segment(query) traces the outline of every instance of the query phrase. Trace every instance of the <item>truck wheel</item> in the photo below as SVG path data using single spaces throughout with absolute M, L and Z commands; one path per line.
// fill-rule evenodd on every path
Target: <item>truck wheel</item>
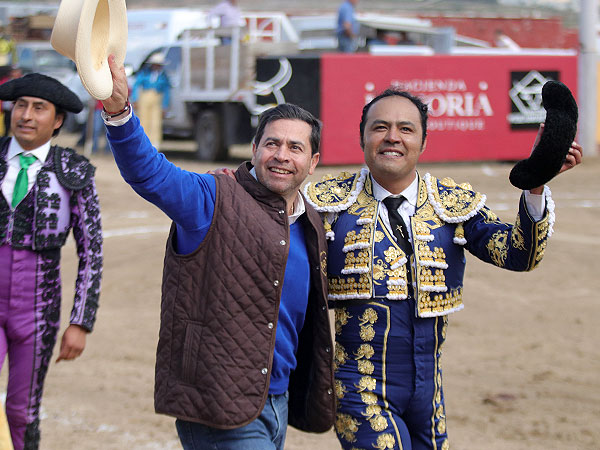
M 227 153 L 226 149 L 223 144 L 223 139 L 221 119 L 215 110 L 207 109 L 200 112 L 196 117 L 195 132 L 195 138 L 197 146 L 197 159 L 203 161 L 214 161 L 224 159 Z

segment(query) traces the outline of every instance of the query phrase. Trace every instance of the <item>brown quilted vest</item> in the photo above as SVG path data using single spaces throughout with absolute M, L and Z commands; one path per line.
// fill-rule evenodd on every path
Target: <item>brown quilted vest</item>
M 161 322 L 156 364 L 155 395 L 155 411 L 220 429 L 242 427 L 259 416 L 267 399 L 274 348 L 279 305 L 289 245 L 289 228 L 285 200 L 255 181 L 244 162 L 236 171 L 236 181 L 226 176 L 216 176 L 216 203 L 212 224 L 202 244 L 190 255 L 179 255 L 174 251 L 175 227 L 172 226 L 166 249 L 162 289 Z M 290 376 L 289 424 L 305 431 L 325 432 L 334 424 L 335 408 L 331 337 L 326 299 L 326 244 L 322 224 L 317 213 L 307 204 L 307 213 L 301 216 L 311 268 L 311 286 L 305 323 L 299 337 L 297 367 Z

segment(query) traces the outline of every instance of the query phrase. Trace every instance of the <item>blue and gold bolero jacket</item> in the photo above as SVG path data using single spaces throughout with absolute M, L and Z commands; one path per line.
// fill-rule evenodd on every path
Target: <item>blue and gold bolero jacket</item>
M 485 206 L 486 197 L 472 189 L 468 183 L 458 184 L 449 178 L 439 179 L 427 174 L 419 179 L 417 209 L 410 222 L 414 252 L 411 262 L 415 291 L 417 315 L 421 317 L 443 316 L 463 308 L 462 296 L 465 265 L 464 248 L 483 261 L 509 270 L 526 271 L 534 269 L 541 261 L 554 221 L 554 206 L 549 188 L 545 187 L 546 210 L 542 219 L 536 223 L 527 211 L 524 194 L 521 195 L 518 214 L 514 225 L 501 222 L 493 212 Z M 407 298 L 407 257 L 379 218 L 380 203 L 373 197 L 372 184 L 368 169 L 364 168 L 358 173 L 343 172 L 337 177 L 327 175 L 320 182 L 307 184 L 304 190 L 306 199 L 322 215 L 329 243 L 328 268 L 329 300 L 348 300 L 375 299 L 402 300 Z

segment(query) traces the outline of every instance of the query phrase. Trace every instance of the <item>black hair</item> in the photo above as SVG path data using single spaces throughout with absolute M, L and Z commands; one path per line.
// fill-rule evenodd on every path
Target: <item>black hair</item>
M 258 146 L 263 135 L 266 125 L 271 122 L 282 119 L 297 120 L 301 120 L 311 126 L 311 134 L 310 138 L 311 154 L 313 155 L 319 152 L 322 125 L 321 121 L 314 117 L 311 113 L 296 105 L 287 103 L 278 105 L 265 111 L 260 115 L 258 125 L 255 136 L 253 140 L 254 144 Z
M 419 98 L 413 95 L 408 92 L 399 90 L 394 88 L 388 88 L 373 99 L 363 107 L 360 125 L 360 143 L 361 147 L 364 147 L 364 132 L 366 124 L 368 111 L 370 110 L 371 106 L 380 100 L 387 97 L 396 96 L 403 97 L 411 101 L 418 109 L 421 117 L 421 123 L 423 132 L 422 137 L 422 144 L 424 143 L 427 135 L 428 106 Z
M 62 121 L 61 126 L 54 130 L 52 136 L 53 137 L 57 136 L 59 134 L 60 130 L 65 123 L 67 116 L 67 111 L 54 105 L 55 107 L 55 118 L 56 118 L 61 115 L 62 115 Z

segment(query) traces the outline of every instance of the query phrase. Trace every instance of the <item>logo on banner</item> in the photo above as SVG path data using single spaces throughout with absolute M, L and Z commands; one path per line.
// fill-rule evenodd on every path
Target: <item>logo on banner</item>
M 489 84 L 485 81 L 481 80 L 476 83 L 470 82 L 464 79 L 451 79 L 424 79 L 392 80 L 390 84 L 395 87 L 420 96 L 428 106 L 429 117 L 428 130 L 468 132 L 473 131 L 482 131 L 486 129 L 486 119 L 495 114 L 488 96 Z M 365 99 L 366 103 L 374 97 L 375 84 L 368 81 L 365 85 L 366 94 Z
M 559 80 L 559 72 L 555 71 L 540 71 L 532 70 L 528 72 L 511 72 L 510 76 L 511 82 L 511 87 L 509 91 L 509 95 L 511 102 L 511 112 L 507 118 L 512 129 L 526 129 L 537 128 L 540 122 L 544 122 L 546 113 L 542 105 L 542 88 L 545 83 L 550 80 Z

